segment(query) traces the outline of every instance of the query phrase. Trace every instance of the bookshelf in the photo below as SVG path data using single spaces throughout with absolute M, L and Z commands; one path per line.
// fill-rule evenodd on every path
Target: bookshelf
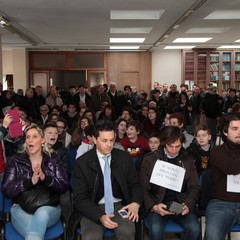
M 225 93 L 229 87 L 230 89 L 231 85 L 231 81 L 232 77 L 231 78 L 232 72 L 232 60 L 231 62 L 232 56 L 232 52 L 222 52 L 222 70 L 221 76 L 222 74 L 222 88 Z
M 240 90 L 240 52 L 235 52 L 234 59 L 235 57 L 234 73 L 234 87 L 238 90 Z
M 182 54 L 183 66 L 183 76 L 182 83 L 188 83 L 190 87 L 194 83 L 198 84 L 204 91 L 210 82 L 216 83 L 220 94 L 226 92 L 229 87 L 233 87 L 240 91 L 240 51 L 235 51 L 231 50 L 223 51 L 225 50 L 218 51 L 210 49 L 206 49 L 202 50 L 197 50 L 191 51 L 183 50 Z

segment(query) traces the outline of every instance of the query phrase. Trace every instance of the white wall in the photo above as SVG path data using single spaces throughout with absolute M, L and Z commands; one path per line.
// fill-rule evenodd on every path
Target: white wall
M 3 69 L 3 76 L 5 76 L 8 74 L 13 74 L 13 78 L 14 86 L 15 91 L 20 88 L 24 90 L 27 88 L 28 84 L 28 78 L 27 80 L 28 75 L 27 58 L 25 49 L 14 49 L 10 50 L 3 50 L 2 53 L 3 65 L 2 63 Z
M 161 84 L 168 83 L 169 86 L 174 83 L 175 84 L 179 87 L 181 83 L 182 73 L 182 58 L 181 51 L 179 50 L 154 50 L 154 52 L 152 52 L 152 83 L 156 81 L 157 82 Z

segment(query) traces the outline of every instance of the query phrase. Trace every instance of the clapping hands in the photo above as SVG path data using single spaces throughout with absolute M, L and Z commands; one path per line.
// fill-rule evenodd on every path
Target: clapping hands
M 37 164 L 34 168 L 33 166 L 33 171 L 32 182 L 34 185 L 38 183 L 37 182 L 39 181 L 39 178 L 41 182 L 42 181 L 45 179 L 45 175 L 42 170 L 40 164 Z

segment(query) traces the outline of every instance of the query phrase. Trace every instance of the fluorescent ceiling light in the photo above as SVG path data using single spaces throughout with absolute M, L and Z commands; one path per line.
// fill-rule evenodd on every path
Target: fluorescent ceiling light
M 219 27 L 219 28 L 217 27 L 215 28 L 191 28 L 187 31 L 184 33 L 198 33 L 196 34 L 201 33 L 207 33 L 211 34 L 218 33 L 223 33 L 233 28 L 231 27 L 221 27 L 223 28 Z
M 113 20 L 156 20 L 160 19 L 161 16 L 165 10 L 148 10 L 144 11 L 133 10 L 129 11 L 119 10 L 111 10 L 110 13 L 110 19 Z
M 139 49 L 140 46 L 110 46 L 110 49 L 113 50 L 135 50 Z
M 113 34 L 147 34 L 151 32 L 152 31 L 152 27 L 137 27 L 123 28 L 113 27 L 115 28 L 110 28 L 110 33 Z
M 223 49 L 228 48 L 232 49 L 235 48 L 233 49 L 238 48 L 240 49 L 240 45 L 224 45 L 219 47 L 217 47 L 221 49 L 222 47 Z
M 213 38 L 178 38 L 173 41 L 175 43 L 201 43 L 206 42 L 212 39 Z
M 237 40 L 233 42 L 240 42 L 240 39 Z
M 145 39 L 146 38 L 110 38 L 110 43 L 143 43 Z
M 218 10 L 214 11 L 204 18 L 205 19 L 240 19 L 240 10 Z
M 191 49 L 195 47 L 196 46 L 168 46 L 164 47 L 164 49 Z

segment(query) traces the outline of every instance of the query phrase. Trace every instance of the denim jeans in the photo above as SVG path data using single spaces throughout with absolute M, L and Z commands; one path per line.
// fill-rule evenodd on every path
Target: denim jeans
M 152 212 L 147 216 L 145 220 L 145 224 L 149 231 L 150 239 L 153 240 L 164 240 L 164 227 L 167 221 L 170 219 L 177 223 L 184 228 L 185 232 L 181 235 L 181 240 L 196 240 L 199 238 L 200 234 L 200 224 L 199 224 L 197 216 L 191 212 L 184 216 L 180 215 L 162 216 L 156 213 Z
M 47 228 L 53 226 L 59 220 L 61 213 L 61 209 L 59 206 L 55 207 L 49 206 L 45 206 L 38 208 L 34 214 L 29 214 L 27 213 L 23 210 L 22 209 L 19 204 L 14 204 L 11 209 L 11 218 L 12 224 L 16 231 L 27 240 L 43 240 Z
M 240 202 L 231 202 L 214 199 L 210 201 L 207 207 L 206 214 L 206 229 L 205 236 L 207 240 L 224 240 L 226 235 L 231 228 L 236 222 L 240 223 Z

